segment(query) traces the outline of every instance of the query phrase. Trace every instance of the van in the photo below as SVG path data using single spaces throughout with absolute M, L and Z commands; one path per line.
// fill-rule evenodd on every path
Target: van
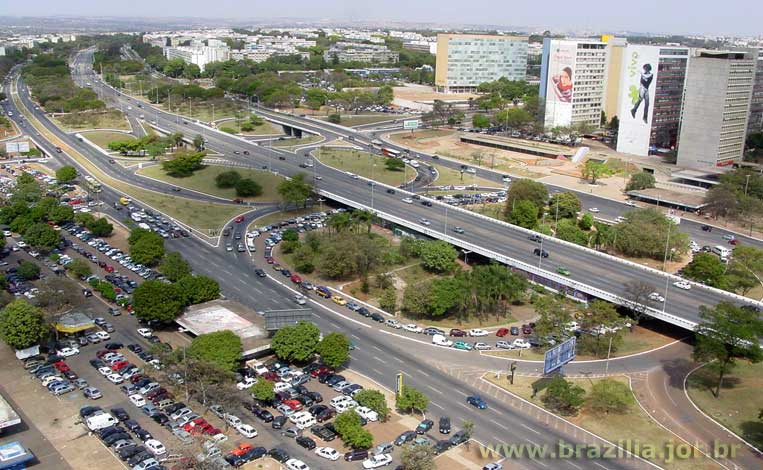
M 442 346 L 449 347 L 453 345 L 453 342 L 445 337 L 444 335 L 436 334 L 432 336 L 432 342 L 433 344 Z
M 295 426 L 301 430 L 303 430 L 315 425 L 317 422 L 315 418 L 309 414 L 301 416 L 294 422 Z
M 728 248 L 723 246 L 717 245 L 712 248 L 712 252 L 717 255 L 723 260 L 728 259 L 731 255 L 732 251 Z
M 89 430 L 95 431 L 109 427 L 118 424 L 118 420 L 108 413 L 102 413 L 91 416 L 86 419 L 85 423 Z

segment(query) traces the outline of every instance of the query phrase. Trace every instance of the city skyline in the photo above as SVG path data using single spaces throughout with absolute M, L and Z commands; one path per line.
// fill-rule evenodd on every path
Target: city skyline
M 624 31 L 657 34 L 679 34 L 757 36 L 761 34 L 759 16 L 739 14 L 745 11 L 755 11 L 756 2 L 749 0 L 731 0 L 725 4 L 723 11 L 714 10 L 706 15 L 701 14 L 701 2 L 692 4 L 690 22 L 688 16 L 689 6 L 680 2 L 643 2 L 625 14 L 621 6 L 599 0 L 585 0 L 576 3 L 574 9 L 559 0 L 548 1 L 541 11 L 533 4 L 507 6 L 497 0 L 483 0 L 466 11 L 450 0 L 425 0 L 413 3 L 400 0 L 391 0 L 378 4 L 360 4 L 346 0 L 327 0 L 320 2 L 297 0 L 287 6 L 270 4 L 256 5 L 240 0 L 222 0 L 216 3 L 211 16 L 208 2 L 197 1 L 165 0 L 158 10 L 155 2 L 140 0 L 127 3 L 108 3 L 89 0 L 73 0 L 66 2 L 41 0 L 34 2 L 14 2 L 6 5 L 4 15 L 13 16 L 73 17 L 80 16 L 95 16 L 129 18 L 174 18 L 185 17 L 212 21 L 223 20 L 240 23 L 250 20 L 262 21 L 288 18 L 298 21 L 396 22 L 477 25 L 502 25 L 534 31 L 544 29 L 563 31 Z

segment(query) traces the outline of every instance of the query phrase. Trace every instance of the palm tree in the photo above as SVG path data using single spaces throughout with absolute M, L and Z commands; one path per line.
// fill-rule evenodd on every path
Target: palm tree
M 352 220 L 359 226 L 364 224 L 367 228 L 367 233 L 370 234 L 371 230 L 372 223 L 374 215 L 370 211 L 364 210 L 355 210 L 352 214 Z

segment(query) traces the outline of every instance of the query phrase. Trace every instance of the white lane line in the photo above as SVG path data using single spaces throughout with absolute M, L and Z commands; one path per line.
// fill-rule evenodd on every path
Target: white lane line
M 360 337 L 356 336 L 358 335 L 352 334 L 351 333 L 351 337 L 360 341 Z
M 384 363 L 386 362 L 382 359 L 376 356 L 374 356 L 374 359 L 380 362 Z
M 536 463 L 539 464 L 544 467 L 548 467 L 548 465 L 538 460 L 531 457 L 530 456 L 530 460 L 531 460 Z
M 392 358 L 393 359 L 399 363 L 403 364 L 405 362 L 403 361 L 397 357 L 395 356 L 391 356 Z
M 582 467 L 568 460 L 565 460 L 565 462 L 566 462 L 575 468 L 579 470 L 582 470 Z
M 533 428 L 528 426 L 523 423 L 520 423 L 521 426 L 530 431 L 538 435 L 542 434 L 541 433 Z
M 371 346 L 376 350 L 380 352 L 384 352 L 383 350 L 378 347 L 374 345 Z
M 527 438 L 525 438 L 526 441 L 538 448 L 542 447 L 541 446 L 541 445 Z
M 605 470 L 609 470 L 608 467 L 605 466 L 599 463 L 594 461 L 593 463 L 598 466 Z
M 384 376 L 383 372 L 379 371 L 378 369 L 372 368 L 371 370 L 381 376 Z
M 443 395 L 443 392 L 435 388 L 430 385 L 426 385 L 428 388 L 438 394 Z
M 424 376 L 429 377 L 431 376 L 420 369 L 416 368 L 418 369 L 416 369 L 418 373 Z
M 510 429 L 509 428 L 501 423 L 492 419 L 488 420 L 500 427 L 506 430 Z
M 469 395 L 457 389 L 454 389 L 452 390 L 460 394 L 465 397 L 469 396 Z
M 433 401 L 430 401 L 430 405 L 431 404 L 441 409 L 442 410 L 444 410 L 444 408 L 440 405 Z

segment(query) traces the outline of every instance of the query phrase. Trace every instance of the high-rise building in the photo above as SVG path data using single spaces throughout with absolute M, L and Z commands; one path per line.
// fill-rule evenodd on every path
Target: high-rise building
M 683 100 L 678 148 L 677 165 L 685 167 L 696 168 L 730 165 L 742 159 L 755 77 L 755 71 L 758 60 L 756 50 L 725 51 L 698 49 L 692 51 L 688 64 Z
M 219 47 L 200 46 L 196 47 L 181 46 L 179 47 L 164 47 L 164 56 L 169 60 L 179 58 L 188 64 L 192 63 L 198 65 L 201 71 L 204 71 L 206 65 L 211 62 L 222 61 L 227 61 L 230 57 L 230 50 L 227 46 Z
M 750 108 L 750 113 L 748 125 L 748 133 L 752 133 L 763 132 L 763 49 L 759 49 L 758 54 L 755 78 Z
M 628 45 L 624 50 L 621 59 L 620 76 L 616 83 L 610 83 L 609 88 L 618 88 L 618 103 L 617 114 L 619 121 L 617 151 L 644 156 L 658 149 L 674 149 L 677 145 L 685 78 L 689 56 L 689 49 L 684 47 L 673 47 L 638 45 Z
M 435 83 L 438 91 L 450 93 L 473 92 L 482 83 L 496 80 L 503 77 L 512 80 L 524 80 L 526 75 L 528 38 L 515 36 L 458 34 L 437 34 L 437 45 Z
M 620 81 L 622 73 L 623 55 L 627 46 L 627 39 L 614 37 L 606 35 L 602 37 L 602 41 L 607 43 L 607 54 L 608 60 L 606 85 L 603 108 L 608 123 L 613 117 L 618 116 L 619 101 Z
M 583 124 L 596 127 L 600 125 L 607 75 L 607 44 L 601 41 L 545 38 L 541 68 L 541 81 L 539 94 L 544 107 L 544 127 L 548 129 Z

